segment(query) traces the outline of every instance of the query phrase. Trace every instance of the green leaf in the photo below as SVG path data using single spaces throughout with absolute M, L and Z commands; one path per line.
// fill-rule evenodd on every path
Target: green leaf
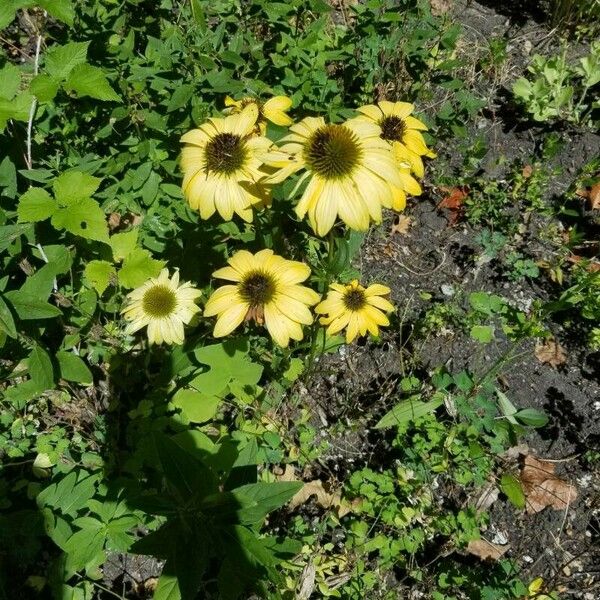
M 507 419 L 507 420 L 513 424 L 518 424 L 514 417 L 517 411 L 516 407 L 512 403 L 504 393 L 497 389 L 496 388 L 496 393 L 498 397 L 499 405 L 502 413 Z
M 5 292 L 5 298 L 9 300 L 21 320 L 32 320 L 53 318 L 62 314 L 61 310 L 55 306 L 47 302 L 33 298 L 26 291 L 20 290 Z
M 54 18 L 63 22 L 72 27 L 74 21 L 75 13 L 71 0 L 37 0 L 37 4 L 48 12 Z
M 62 46 L 52 46 L 46 54 L 45 67 L 49 74 L 53 77 L 60 79 L 65 79 L 76 66 L 85 63 L 86 59 L 89 42 L 72 42 Z
M 530 408 L 528 409 L 523 409 L 515 413 L 514 417 L 523 424 L 529 426 L 537 428 L 543 427 L 548 423 L 549 419 L 547 415 L 543 412 L 535 409 Z
M 526 78 L 520 77 L 513 85 L 513 93 L 518 99 L 525 100 L 529 99 L 532 94 L 532 87 L 530 82 Z
M 37 98 L 40 103 L 52 101 L 57 94 L 60 81 L 47 74 L 42 73 L 34 77 L 30 84 L 30 92 Z
M 124 258 L 123 264 L 118 273 L 119 284 L 128 289 L 139 287 L 149 279 L 157 276 L 166 263 L 163 261 L 153 259 L 149 251 L 141 248 L 137 248 Z
M 0 251 L 4 251 L 18 238 L 25 233 L 32 230 L 32 226 L 28 224 L 19 224 L 15 225 L 10 225 L 0 226 Z
M 53 183 L 53 188 L 56 199 L 62 205 L 67 206 L 79 200 L 90 198 L 97 190 L 102 180 L 81 171 L 74 170 L 65 172 L 55 179 Z
M 192 422 L 203 423 L 212 419 L 217 411 L 222 398 L 215 396 L 210 396 L 191 389 L 181 389 L 176 392 L 172 399 L 173 404 L 182 410 L 183 414 Z
M 42 221 L 52 216 L 58 208 L 56 200 L 43 188 L 32 187 L 23 194 L 19 200 L 17 208 L 18 223 L 29 222 L 35 222 Z
M 501 476 L 500 487 L 502 491 L 513 505 L 517 508 L 521 509 L 525 507 L 525 496 L 521 484 L 517 478 L 510 474 L 506 473 Z
M 193 95 L 194 89 L 193 85 L 187 84 L 184 84 L 177 86 L 175 90 L 171 96 L 167 108 L 167 113 L 172 112 L 185 106 Z
M 207 467 L 164 434 L 155 434 L 154 438 L 157 455 L 165 477 L 174 490 L 178 492 L 180 499 L 187 503 L 192 499 L 201 498 L 216 491 L 216 480 Z
M 232 495 L 239 501 L 240 507 L 237 512 L 240 523 L 249 524 L 259 523 L 265 518 L 268 513 L 286 504 L 304 485 L 302 482 L 273 482 L 271 483 L 261 482 L 241 486 L 232 491 Z
M 485 344 L 490 343 L 494 338 L 494 327 L 487 325 L 474 325 L 470 331 L 470 337 L 480 343 Z
M 443 402 L 441 393 L 429 401 L 423 402 L 417 397 L 407 399 L 399 403 L 381 418 L 379 422 L 375 425 L 375 429 L 382 429 L 408 422 L 431 413 L 437 409 Z
M 9 2 L 0 2 L 0 30 L 1 30 L 8 26 L 14 19 L 16 15 L 16 9 L 12 2 L 8 1 Z
M 91 385 L 93 382 L 93 376 L 90 370 L 84 361 L 78 356 L 71 352 L 63 351 L 56 352 L 56 356 L 60 372 L 60 377 L 65 380 L 86 385 Z
M 52 217 L 51 222 L 56 229 L 64 229 L 73 234 L 88 239 L 109 243 L 108 227 L 104 213 L 96 201 L 90 198 L 84 198 L 73 202 L 67 207 L 58 209 Z
M 54 388 L 54 376 L 52 363 L 48 354 L 42 347 L 36 344 L 33 349 L 28 358 L 28 369 L 31 378 L 40 392 Z
M 207 365 L 211 368 L 206 372 L 196 376 L 188 385 L 206 395 L 221 396 L 227 392 L 226 388 L 233 382 L 242 387 L 253 387 L 259 382 L 263 370 L 262 366 L 250 361 L 248 357 L 248 349 L 247 340 L 239 339 L 203 347 L 194 351 L 194 355 L 199 362 Z
M 17 339 L 17 332 L 13 316 L 9 308 L 3 299 L 1 294 L 0 297 L 0 331 L 2 331 L 12 338 Z
M 113 234 L 110 239 L 110 244 L 113 254 L 113 259 L 118 262 L 119 262 L 134 251 L 138 240 L 138 229 L 133 229 L 127 232 Z
M 84 279 L 97 291 L 99 296 L 101 296 L 111 282 L 111 281 L 116 280 L 116 270 L 114 266 L 107 261 L 99 260 L 91 260 L 86 266 L 84 270 Z
M 65 86 L 65 89 L 75 91 L 80 98 L 86 96 L 103 101 L 116 101 L 120 103 L 121 99 L 111 87 L 103 71 L 98 67 L 86 64 L 79 64 L 72 69 L 68 76 Z
M 15 65 L 8 63 L 0 70 L 0 98 L 8 100 L 12 100 L 19 90 L 21 78 L 20 71 Z
M 33 99 L 33 95 L 28 92 L 22 92 L 16 96 L 13 100 L 8 100 L 0 98 L 0 133 L 4 128 L 7 121 L 11 119 L 23 122 L 28 122 Z
M 177 575 L 163 572 L 159 578 L 158 583 L 153 596 L 153 600 L 182 600 L 182 596 L 180 590 Z M 167 563 L 164 568 L 166 570 L 172 567 Z

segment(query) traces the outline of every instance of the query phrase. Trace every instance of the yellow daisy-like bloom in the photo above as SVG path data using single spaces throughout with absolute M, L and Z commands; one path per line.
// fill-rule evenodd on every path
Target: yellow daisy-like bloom
M 383 297 L 390 293 L 390 289 L 380 284 L 374 284 L 365 289 L 356 279 L 349 284 L 345 285 L 331 283 L 328 295 L 315 309 L 316 313 L 326 315 L 320 319 L 320 323 L 327 326 L 327 334 L 333 335 L 346 328 L 346 342 L 351 343 L 358 335 L 363 336 L 369 331 L 372 335 L 378 335 L 380 326 L 389 326 L 389 320 L 385 313 L 393 311 L 393 305 Z
M 179 283 L 179 274 L 177 270 L 170 279 L 168 269 L 164 268 L 158 277 L 150 279 L 127 295 L 127 304 L 122 310 L 123 317 L 129 322 L 126 328 L 126 333 L 131 334 L 147 326 L 147 333 L 150 344 L 182 344 L 184 340 L 184 324 L 188 324 L 196 313 L 201 309 L 194 303 L 201 294 L 200 290 L 194 288 L 190 282 Z
M 421 132 L 427 130 L 426 125 L 411 115 L 414 110 L 414 105 L 410 103 L 400 102 L 381 101 L 376 105 L 367 105 L 357 109 L 363 116 L 358 118 L 377 123 L 381 128 L 381 137 L 392 145 L 394 152 L 399 163 L 408 163 L 417 177 L 422 178 L 424 174 L 424 165 L 421 157 L 435 158 L 436 154 L 429 149 L 426 144 Z
M 302 325 L 310 325 L 313 321 L 313 317 L 308 307 L 317 303 L 320 298 L 316 292 L 300 284 L 310 276 L 310 268 L 303 263 L 284 259 L 268 248 L 253 254 L 244 250 L 235 253 L 228 261 L 229 265 L 214 272 L 212 276 L 235 283 L 220 287 L 211 295 L 204 309 L 204 316 L 218 316 L 214 331 L 214 337 L 226 336 L 234 330 L 244 321 L 254 320 L 260 325 L 264 324 L 274 341 L 283 348 L 288 346 L 290 338 L 298 341 L 303 338 Z
M 285 143 L 280 149 L 269 154 L 265 163 L 280 169 L 266 180 L 275 184 L 301 169 L 306 171 L 300 179 L 298 186 L 308 178 L 308 184 L 294 211 L 301 219 L 307 214 L 311 226 L 317 235 L 324 236 L 331 230 L 338 216 L 352 229 L 365 231 L 371 222 L 380 223 L 382 219 L 382 207 L 393 208 L 395 191 L 403 189 L 402 177 L 388 143 L 380 137 L 381 129 L 377 124 L 354 118 L 342 124 L 326 124 L 323 118 L 307 117 L 290 128 L 291 133 L 281 141 Z
M 265 134 L 267 120 L 279 126 L 290 126 L 293 122 L 290 116 L 286 114 L 292 105 L 292 101 L 289 97 L 283 96 L 276 96 L 271 98 L 264 103 L 256 98 L 250 97 L 245 97 L 240 100 L 235 100 L 229 96 L 225 96 L 225 108 L 223 112 L 235 114 L 241 112 L 247 105 L 256 105 L 258 112 L 258 120 L 257 124 L 262 135 Z
M 248 105 L 240 113 L 223 118 L 211 118 L 199 128 L 187 133 L 180 139 L 185 145 L 182 151 L 181 166 L 184 176 L 182 186 L 184 195 L 191 207 L 199 212 L 202 219 L 208 219 L 217 211 L 224 220 L 231 220 L 234 212 L 247 222 L 251 222 L 253 218 L 252 208 L 269 202 L 269 189 L 259 181 L 266 176 L 261 169 L 266 154 L 273 143 L 263 136 L 254 135 L 254 129 L 259 114 L 256 105 Z

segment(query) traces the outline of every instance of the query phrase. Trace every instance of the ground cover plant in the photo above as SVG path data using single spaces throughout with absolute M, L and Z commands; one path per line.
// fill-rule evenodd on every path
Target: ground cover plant
M 542 3 L 527 15 L 515 3 L 489 8 L 486 3 L 403 0 L 270 2 L 5 0 L 0 12 L 0 597 L 69 599 L 338 598 L 526 599 L 595 598 L 600 591 L 598 574 L 600 437 L 600 330 L 598 76 L 600 67 L 592 1 L 586 11 L 567 2 Z

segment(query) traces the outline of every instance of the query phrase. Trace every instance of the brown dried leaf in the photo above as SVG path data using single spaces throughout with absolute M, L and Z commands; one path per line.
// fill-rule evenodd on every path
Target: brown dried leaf
M 548 340 L 544 343 L 536 346 L 534 353 L 539 362 L 543 364 L 549 364 L 555 368 L 565 363 L 567 358 L 564 348 L 554 340 Z
M 305 483 L 303 487 L 293 496 L 288 505 L 288 509 L 292 510 L 305 503 L 314 495 L 316 499 L 317 504 L 323 508 L 336 508 L 340 506 L 341 502 L 341 492 L 332 493 L 325 490 L 322 480 L 313 480 L 313 481 Z
M 595 210 L 600 209 L 600 181 L 590 188 L 588 196 L 589 205 L 591 210 Z
M 528 164 L 523 167 L 522 172 L 522 176 L 526 179 L 530 178 L 533 173 L 533 166 Z
M 503 556 L 510 547 L 510 544 L 500 545 L 492 543 L 484 539 L 473 540 L 468 543 L 467 550 L 470 554 L 476 556 L 482 560 L 497 560 Z
M 113 212 L 109 214 L 108 221 L 108 226 L 111 232 L 112 231 L 113 231 L 119 227 L 121 222 L 121 215 L 118 213 Z
M 406 234 L 412 225 L 413 221 L 411 217 L 404 215 L 397 215 L 391 229 L 391 235 L 397 234 L 404 235 Z
M 577 491 L 575 486 L 559 478 L 554 474 L 555 464 L 551 462 L 538 459 L 530 455 L 526 455 L 524 465 L 519 476 L 526 498 L 526 512 L 531 514 L 539 512 L 548 506 L 558 510 L 565 510 L 577 497 Z
M 430 0 L 431 12 L 433 16 L 441 16 L 447 13 L 452 9 L 453 5 L 453 0 Z
M 437 209 L 444 208 L 450 210 L 449 225 L 454 225 L 462 215 L 463 211 L 463 205 L 464 201 L 468 196 L 469 189 L 468 186 L 461 186 L 452 188 L 440 187 L 441 191 L 447 194 L 437 205 Z

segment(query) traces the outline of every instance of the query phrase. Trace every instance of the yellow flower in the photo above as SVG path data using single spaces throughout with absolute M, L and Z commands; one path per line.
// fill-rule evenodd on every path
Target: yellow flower
M 252 134 L 259 114 L 256 105 L 248 105 L 240 113 L 223 118 L 211 118 L 199 128 L 187 133 L 180 139 L 185 145 L 182 151 L 181 165 L 184 176 L 182 185 L 183 193 L 192 209 L 198 210 L 202 219 L 209 219 L 217 210 L 224 220 L 231 220 L 234 212 L 247 222 L 251 222 L 253 218 L 252 208 L 269 202 L 269 190 L 259 181 L 266 175 L 261 169 L 265 155 L 273 144 L 267 138 Z
M 272 250 L 266 249 L 254 254 L 244 250 L 237 252 L 228 260 L 229 266 L 220 269 L 212 274 L 216 278 L 231 281 L 234 285 L 226 285 L 219 288 L 209 298 L 204 311 L 205 316 L 219 315 L 213 332 L 215 337 L 227 336 L 245 320 L 254 320 L 260 325 L 264 324 L 274 341 L 282 347 L 287 347 L 290 339 L 299 340 L 303 338 L 302 325 L 310 325 L 313 321 L 313 317 L 308 307 L 319 302 L 319 295 L 312 290 L 299 284 L 310 276 L 310 268 L 304 263 L 288 260 L 274 254 Z
M 394 205 L 394 188 L 403 189 L 402 178 L 388 143 L 380 137 L 381 129 L 377 124 L 354 118 L 342 124 L 326 124 L 323 118 L 308 117 L 290 128 L 291 133 L 281 141 L 285 143 L 279 150 L 270 153 L 265 162 L 280 169 L 266 180 L 275 184 L 303 168 L 305 172 L 298 182 L 298 186 L 309 178 L 306 188 L 295 210 L 300 219 L 307 214 L 312 228 L 320 236 L 327 234 L 333 226 L 338 216 L 352 229 L 364 231 L 368 228 L 371 220 L 379 224 L 382 219 L 382 206 L 390 208 Z
M 271 98 L 264 103 L 256 98 L 250 97 L 245 97 L 240 100 L 236 100 L 226 95 L 225 102 L 226 109 L 222 112 L 235 114 L 241 112 L 247 105 L 256 105 L 258 112 L 258 120 L 257 124 L 262 135 L 264 135 L 266 130 L 266 122 L 269 121 L 280 126 L 290 126 L 294 121 L 285 113 L 292 107 L 292 100 L 285 96 L 276 96 Z
M 184 324 L 188 324 L 196 313 L 201 309 L 194 302 L 202 293 L 188 282 L 179 285 L 179 272 L 177 270 L 169 280 L 168 269 L 163 269 L 158 277 L 150 279 L 127 295 L 127 304 L 122 310 L 122 314 L 129 323 L 126 328 L 126 333 L 131 334 L 147 326 L 147 333 L 150 344 L 159 344 L 163 342 L 170 344 L 182 344 L 184 340 Z
M 421 156 L 435 158 L 436 154 L 428 148 L 420 131 L 428 130 L 426 125 L 411 115 L 415 107 L 412 103 L 382 101 L 375 105 L 367 105 L 357 109 L 363 116 L 358 118 L 377 123 L 381 128 L 381 137 L 392 144 L 397 161 L 401 164 L 407 162 L 417 177 L 422 178 L 424 174 L 424 166 Z
M 333 335 L 346 328 L 346 342 L 350 344 L 358 335 L 363 336 L 369 331 L 372 335 L 378 335 L 380 326 L 389 326 L 389 320 L 384 313 L 393 311 L 393 305 L 383 297 L 390 293 L 390 289 L 380 284 L 374 284 L 365 289 L 356 279 L 346 285 L 336 284 L 331 284 L 330 291 L 325 299 L 315 309 L 316 313 L 326 315 L 319 320 L 321 324 L 328 326 L 327 333 Z

